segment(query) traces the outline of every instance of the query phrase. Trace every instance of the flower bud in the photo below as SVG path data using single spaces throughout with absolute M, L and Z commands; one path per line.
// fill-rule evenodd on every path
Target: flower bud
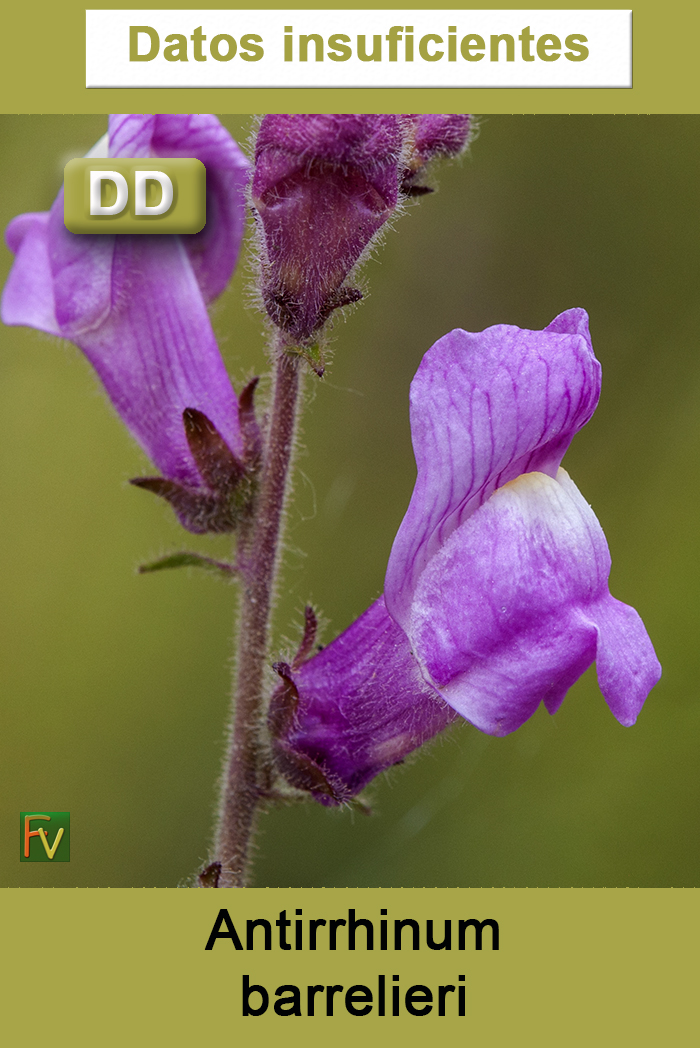
M 347 277 L 398 204 L 405 122 L 396 115 L 268 115 L 262 120 L 256 142 L 252 197 L 261 235 L 262 294 L 265 307 L 274 324 L 284 332 L 290 343 L 309 343 L 335 309 L 361 298 L 360 289 L 344 284 Z
M 469 141 L 471 126 L 471 118 L 465 114 L 427 114 L 409 118 L 414 121 L 412 146 L 402 181 L 402 190 L 406 195 L 417 196 L 432 192 L 430 188 L 421 184 L 428 166 L 434 159 L 456 157 L 465 149 Z

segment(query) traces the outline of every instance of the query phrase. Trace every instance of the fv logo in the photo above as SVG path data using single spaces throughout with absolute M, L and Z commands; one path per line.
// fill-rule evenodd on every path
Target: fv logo
M 20 862 L 70 861 L 70 812 L 39 812 L 20 812 Z

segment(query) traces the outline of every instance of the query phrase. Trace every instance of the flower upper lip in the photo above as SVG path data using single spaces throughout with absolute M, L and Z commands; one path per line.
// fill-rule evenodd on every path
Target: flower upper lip
M 411 388 L 411 427 L 418 472 L 413 496 L 395 541 L 387 568 L 385 599 L 388 612 L 403 629 L 426 681 L 456 710 L 485 732 L 500 735 L 517 729 L 543 701 L 551 713 L 559 707 L 569 687 L 595 659 L 603 697 L 620 723 L 632 724 L 661 671 L 643 624 L 635 610 L 614 599 L 608 591 L 610 558 L 605 537 L 594 513 L 559 464 L 573 437 L 592 416 L 600 395 L 600 367 L 593 353 L 585 311 L 568 310 L 540 332 L 499 325 L 474 335 L 457 329 L 438 341 L 425 356 Z
M 502 324 L 474 334 L 456 329 L 438 341 L 424 357 L 411 386 L 411 428 L 418 475 L 411 500 L 391 551 L 384 590 L 388 610 L 399 623 L 405 623 L 417 579 L 430 558 L 451 533 L 475 511 L 496 488 L 523 473 L 536 470 L 554 476 L 574 434 L 592 417 L 600 394 L 600 366 L 592 351 L 586 312 L 576 308 L 558 316 L 544 331 L 534 332 Z

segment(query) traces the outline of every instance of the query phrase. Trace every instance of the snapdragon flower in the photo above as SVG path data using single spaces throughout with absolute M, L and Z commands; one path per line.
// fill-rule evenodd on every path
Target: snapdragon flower
M 112 115 L 107 133 L 89 155 L 112 157 L 185 156 L 198 158 L 207 169 L 207 222 L 201 233 L 190 235 L 79 235 L 68 232 L 63 223 L 63 189 L 49 212 L 18 215 L 7 228 L 7 243 L 16 256 L 2 299 L 2 320 L 9 325 L 27 325 L 74 342 L 90 360 L 122 420 L 160 471 L 161 478 L 144 478 L 138 482 L 170 500 L 185 527 L 192 531 L 229 530 L 235 524 L 232 491 L 243 472 L 248 449 L 238 403 L 215 339 L 206 306 L 228 284 L 239 254 L 245 219 L 245 192 L 250 166 L 234 141 L 214 115 Z M 249 396 L 243 410 L 250 416 Z
M 411 385 L 411 428 L 418 473 L 413 495 L 390 554 L 384 596 L 328 647 L 299 665 L 277 667 L 283 682 L 272 699 L 270 719 L 280 770 L 290 782 L 328 804 L 341 803 L 356 794 L 370 779 L 441 730 L 459 714 L 487 734 L 502 736 L 519 728 L 542 702 L 551 714 L 557 711 L 570 687 L 595 660 L 600 688 L 614 716 L 623 725 L 633 724 L 650 689 L 660 678 L 660 666 L 638 612 L 612 597 L 608 589 L 610 554 L 599 522 L 560 464 L 573 436 L 591 419 L 600 395 L 600 365 L 593 354 L 585 311 L 573 308 L 557 317 L 543 332 L 498 325 L 475 335 L 458 329 L 441 338 L 425 356 Z

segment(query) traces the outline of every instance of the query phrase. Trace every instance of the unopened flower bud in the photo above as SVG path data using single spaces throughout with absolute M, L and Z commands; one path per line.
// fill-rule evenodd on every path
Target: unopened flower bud
M 456 157 L 465 149 L 469 141 L 471 126 L 471 118 L 465 114 L 426 114 L 412 117 L 414 124 L 412 148 L 409 155 L 402 183 L 402 191 L 408 195 L 418 196 L 431 191 L 429 187 L 422 184 L 428 166 L 434 159 Z
M 404 118 L 393 115 L 267 115 L 262 121 L 256 141 L 252 196 L 261 234 L 262 295 L 265 307 L 274 324 L 284 332 L 291 343 L 309 343 L 335 309 L 361 298 L 360 290 L 345 283 L 347 278 L 399 202 L 399 183 L 403 173 Z

